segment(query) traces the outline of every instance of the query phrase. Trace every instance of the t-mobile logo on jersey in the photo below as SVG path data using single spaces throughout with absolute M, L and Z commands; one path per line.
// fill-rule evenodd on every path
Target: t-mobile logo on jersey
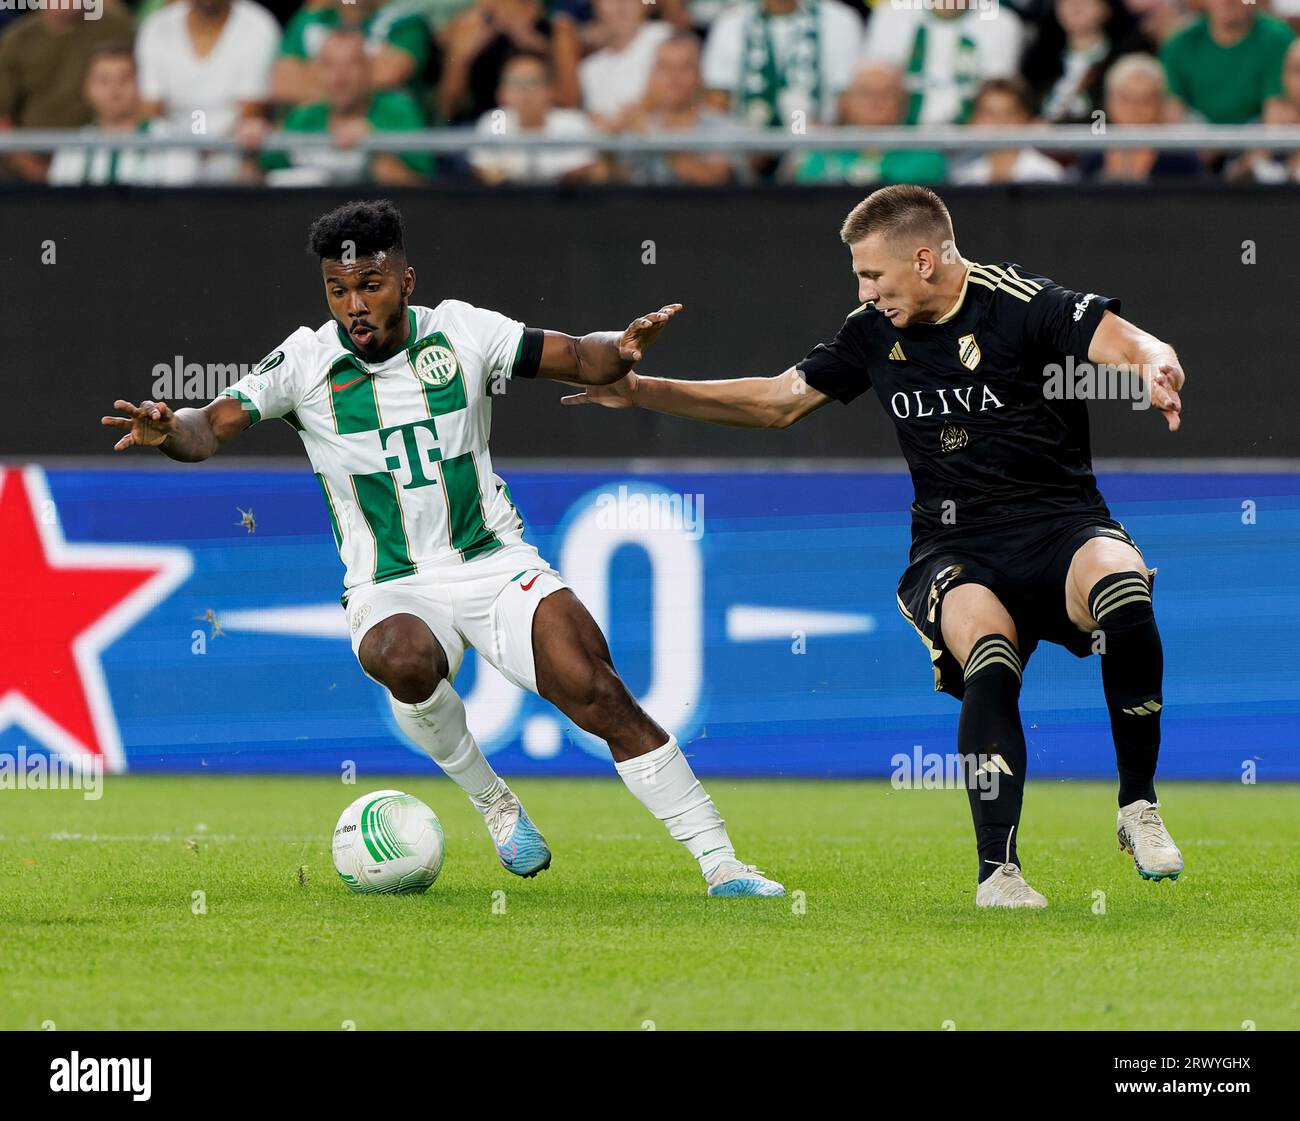
M 396 472 L 406 470 L 411 478 L 401 486 L 407 490 L 436 484 L 437 480 L 424 473 L 424 464 L 434 465 L 440 461 L 442 456 L 438 438 L 435 418 L 431 417 L 420 421 L 379 429 L 378 433 L 382 450 L 391 453 L 386 456 L 385 465 L 389 471 Z M 390 442 L 390 438 L 399 432 L 400 440 Z
M 973 386 L 955 387 L 949 389 L 915 390 L 910 393 L 900 391 L 893 394 L 890 399 L 891 410 L 898 419 L 924 418 L 936 415 L 945 416 L 957 411 L 956 406 L 968 414 L 986 411 L 990 408 L 1000 408 L 1004 405 L 987 385 L 981 385 L 982 395 L 977 405 L 973 404 Z M 952 405 L 949 401 L 949 393 L 955 399 Z

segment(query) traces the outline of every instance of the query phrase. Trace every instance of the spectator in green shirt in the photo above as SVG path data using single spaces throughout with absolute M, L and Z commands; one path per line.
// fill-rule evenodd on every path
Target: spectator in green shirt
M 1172 96 L 1188 110 L 1212 124 L 1245 124 L 1260 119 L 1268 102 L 1280 96 L 1283 58 L 1295 34 L 1283 21 L 1259 13 L 1255 7 L 1240 0 L 1207 0 L 1206 14 L 1167 41 L 1160 52 Z
M 859 185 L 882 183 L 926 183 L 943 181 L 947 172 L 944 156 L 940 151 L 905 150 L 845 151 L 820 150 L 793 157 L 791 168 L 784 177 L 799 183 L 845 183 Z M 839 99 L 840 124 L 849 127 L 882 127 L 902 124 L 906 114 L 907 102 L 903 71 L 897 66 L 886 62 L 866 62 L 858 69 Z
M 323 93 L 320 76 L 311 63 L 316 59 L 327 36 L 334 30 L 353 30 L 363 35 L 367 51 L 371 86 L 376 90 L 404 90 L 420 101 L 423 95 L 423 80 L 432 50 L 432 39 L 424 18 L 408 9 L 400 0 L 386 4 L 381 0 L 310 0 L 287 23 L 273 74 L 273 100 L 283 104 L 305 104 L 319 101 Z
M 367 181 L 386 186 L 416 185 L 434 172 L 434 158 L 426 153 L 381 153 L 368 156 L 355 148 L 358 142 L 372 131 L 415 131 L 426 125 L 419 106 L 406 92 L 373 89 L 365 37 L 357 30 L 330 31 L 320 46 L 317 63 L 325 100 L 292 109 L 283 126 L 286 131 L 329 133 L 334 140 L 334 148 L 283 152 L 266 150 L 260 159 L 269 183 L 310 184 L 348 184 Z

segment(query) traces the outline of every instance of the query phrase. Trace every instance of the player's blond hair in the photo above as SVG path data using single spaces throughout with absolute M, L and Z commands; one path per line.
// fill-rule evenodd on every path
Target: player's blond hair
M 954 236 L 949 210 L 937 193 L 925 186 L 909 184 L 896 184 L 878 189 L 852 209 L 841 227 L 840 236 L 845 244 L 852 245 L 875 233 L 882 233 L 891 240 L 910 240 L 914 244 L 924 243 L 934 245 L 952 241 Z

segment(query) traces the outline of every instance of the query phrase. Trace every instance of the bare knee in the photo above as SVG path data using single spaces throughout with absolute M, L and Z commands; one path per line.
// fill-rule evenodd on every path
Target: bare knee
M 964 666 L 975 642 L 986 634 L 1001 634 L 1018 646 L 1018 637 L 1015 625 L 1007 609 L 989 588 L 975 584 L 965 584 L 951 590 L 943 598 L 941 619 L 943 640 L 946 648 L 959 663 Z
M 1110 538 L 1099 536 L 1090 539 L 1076 551 L 1068 570 L 1066 584 L 1066 610 L 1071 621 L 1079 630 L 1094 631 L 1098 625 L 1091 611 L 1090 598 L 1097 584 L 1108 576 L 1120 573 L 1133 572 L 1148 580 L 1148 571 L 1140 553 L 1127 543 Z
M 367 674 L 384 685 L 397 700 L 413 705 L 428 698 L 447 675 L 447 661 L 441 646 L 426 625 L 414 616 L 398 615 L 382 621 L 367 633 L 358 652 L 359 661 Z

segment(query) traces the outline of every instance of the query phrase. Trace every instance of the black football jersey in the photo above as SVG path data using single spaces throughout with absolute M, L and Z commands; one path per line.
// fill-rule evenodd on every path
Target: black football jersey
M 1024 273 L 1015 264 L 971 265 L 959 304 L 943 321 L 897 328 L 883 315 L 865 304 L 851 314 L 830 344 L 819 344 L 797 367 L 810 387 L 847 404 L 871 387 L 893 420 L 913 482 L 912 526 L 913 550 L 996 525 L 1073 512 L 1109 515 L 1092 472 L 1087 406 L 1082 399 L 1051 399 L 1045 391 L 1052 366 L 1087 360 L 1088 346 L 1105 310 L 1119 311 L 1117 299 L 1067 290 L 1044 278 Z

